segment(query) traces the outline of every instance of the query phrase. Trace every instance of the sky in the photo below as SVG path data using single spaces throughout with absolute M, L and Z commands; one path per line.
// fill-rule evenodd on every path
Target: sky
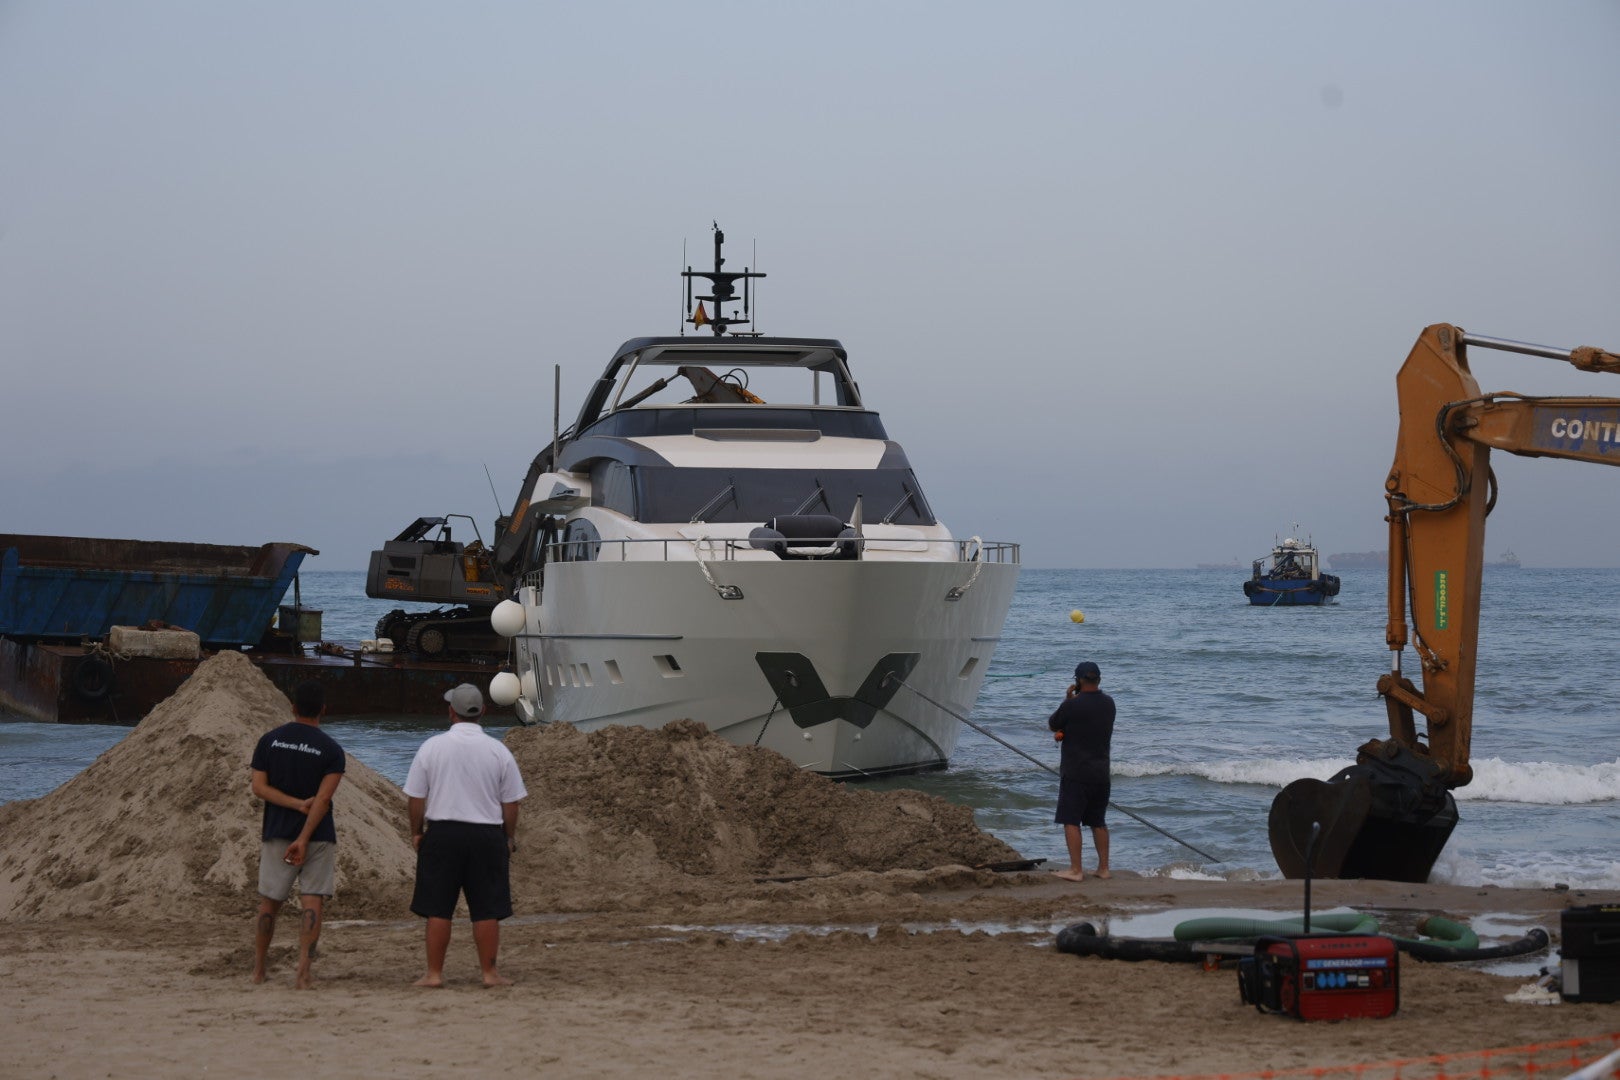
M 250 544 L 291 539 L 321 550 L 306 569 L 351 570 L 419 515 L 473 514 L 487 533 L 551 431 L 553 365 L 560 365 L 565 418 L 624 339 L 679 332 L 682 254 L 704 267 L 718 220 L 731 258 L 764 270 L 758 330 L 842 340 L 866 398 L 910 457 L 934 509 L 956 535 L 1020 542 L 1028 567 L 1172 567 L 1258 557 L 1296 525 L 1327 553 L 1383 547 L 1383 486 L 1398 426 L 1393 377 L 1424 326 L 1445 321 L 1489 337 L 1620 350 L 1620 4 L 1586 2 L 1154 3 L 498 3 L 0 0 L 0 531 Z M 1486 531 L 1490 555 L 1512 547 L 1528 566 L 1620 566 L 1620 476 L 1596 465 L 1494 455 L 1501 498 Z M 1483 390 L 1620 395 L 1620 381 L 1541 358 L 1472 351 Z

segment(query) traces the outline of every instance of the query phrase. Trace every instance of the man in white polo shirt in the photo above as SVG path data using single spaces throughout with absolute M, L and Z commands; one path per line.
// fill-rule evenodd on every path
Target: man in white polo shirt
M 450 730 L 427 739 L 414 756 L 404 787 L 408 799 L 411 831 L 418 858 L 412 912 L 426 918 L 426 972 L 414 985 L 436 989 L 443 985 L 443 971 L 457 898 L 465 893 L 484 985 L 489 988 L 511 984 L 498 971 L 499 922 L 512 914 L 509 873 L 510 852 L 514 851 L 519 802 L 528 795 L 515 760 L 505 745 L 483 731 L 478 719 L 486 712 L 482 693 L 471 684 L 460 684 L 443 695 L 449 706 Z

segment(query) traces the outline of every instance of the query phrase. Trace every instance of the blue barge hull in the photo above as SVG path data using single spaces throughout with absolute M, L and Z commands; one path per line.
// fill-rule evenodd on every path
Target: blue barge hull
M 1319 606 L 1324 604 L 1339 591 L 1339 579 L 1332 575 L 1323 575 L 1316 580 L 1256 578 L 1244 582 L 1244 590 L 1252 606 L 1291 606 L 1302 605 Z
M 140 626 L 155 621 L 196 632 L 204 646 L 256 645 L 265 634 L 304 557 L 316 549 L 293 543 L 268 543 L 257 547 L 71 537 L 0 534 L 0 635 L 36 641 L 73 641 L 104 638 L 114 625 Z

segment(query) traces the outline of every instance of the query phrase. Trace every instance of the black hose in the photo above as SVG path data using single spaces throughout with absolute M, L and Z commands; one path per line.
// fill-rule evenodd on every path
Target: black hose
M 1166 939 L 1134 939 L 1099 935 L 1091 923 L 1081 922 L 1065 928 L 1056 935 L 1056 950 L 1067 954 L 1133 961 L 1154 960 L 1169 962 L 1202 962 L 1206 954 L 1193 943 Z M 1516 941 L 1500 945 L 1467 949 L 1458 949 L 1423 941 L 1397 938 L 1393 939 L 1400 950 L 1419 960 L 1435 962 L 1475 961 L 1520 956 L 1545 950 L 1550 943 L 1546 930 L 1535 928 Z
M 1540 928 L 1534 928 L 1515 941 L 1495 946 L 1485 946 L 1469 949 L 1456 949 L 1432 942 L 1395 938 L 1398 948 L 1419 960 L 1438 962 L 1450 962 L 1484 960 L 1525 955 L 1546 950 L 1549 946 L 1549 937 L 1546 931 Z
M 1131 960 L 1155 960 L 1171 962 L 1193 962 L 1202 960 L 1204 954 L 1194 950 L 1191 944 L 1170 939 L 1135 939 L 1098 935 L 1093 924 L 1083 922 L 1065 928 L 1057 933 L 1056 944 L 1058 951 L 1075 955 L 1097 956 L 1106 959 Z

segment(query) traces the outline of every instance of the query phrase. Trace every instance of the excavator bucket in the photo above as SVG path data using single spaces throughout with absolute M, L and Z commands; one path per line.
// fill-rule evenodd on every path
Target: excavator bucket
M 1348 853 L 1366 821 L 1371 805 L 1371 789 L 1369 783 L 1337 783 L 1309 778 L 1291 782 L 1274 799 L 1267 822 L 1274 856 L 1285 878 L 1296 879 L 1312 876 L 1339 878 Z M 1316 826 L 1321 828 L 1316 838 L 1314 858 L 1307 856 Z
M 1433 866 L 1457 822 L 1456 804 L 1448 791 L 1423 788 L 1410 774 L 1366 764 L 1349 767 L 1328 780 L 1302 779 L 1290 783 L 1274 798 L 1269 817 L 1269 838 L 1279 868 L 1287 878 L 1364 878 L 1420 883 L 1427 881 Z M 1321 825 L 1312 861 L 1307 858 L 1313 827 Z

